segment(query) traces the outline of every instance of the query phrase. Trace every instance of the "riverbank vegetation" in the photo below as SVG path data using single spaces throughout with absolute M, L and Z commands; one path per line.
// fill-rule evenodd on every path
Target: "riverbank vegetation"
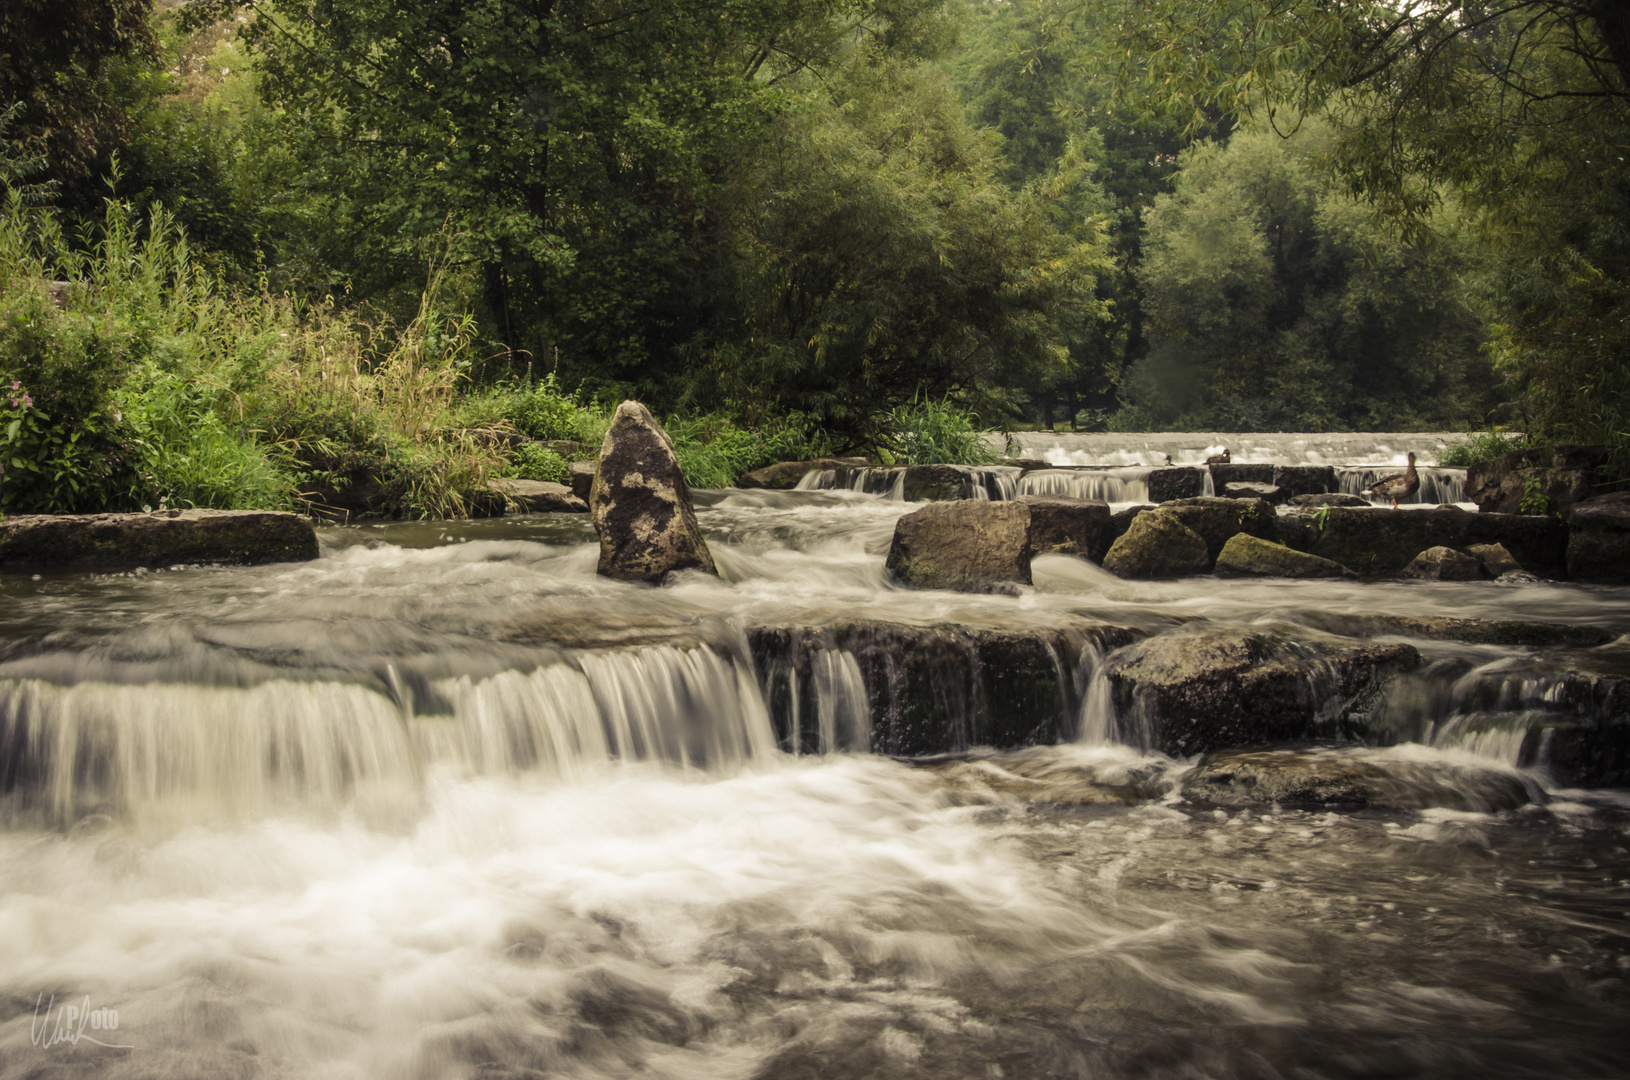
M 1250 22 L 1225 4 L 1157 4 L 1164 19 L 1118 0 L 1001 4 L 965 0 L 618 6 L 571 0 L 541 14 L 496 0 L 344 4 L 75 0 L 7 17 L 11 64 L 0 81 L 0 465 L 0 509 L 57 511 L 182 505 L 352 507 L 415 517 L 470 513 L 493 477 L 564 480 L 571 459 L 592 457 L 616 401 L 638 396 L 663 416 L 694 486 L 718 486 L 767 461 L 855 452 L 896 461 L 977 460 L 990 453 L 976 432 L 1053 423 L 1117 429 L 1520 429 L 1534 439 L 1610 444 L 1629 475 L 1625 128 L 1630 125 L 1625 41 L 1609 5 L 1304 9 L 1302 0 L 1254 2 Z M 1181 30 L 1213 43 L 1199 53 L 1172 44 Z

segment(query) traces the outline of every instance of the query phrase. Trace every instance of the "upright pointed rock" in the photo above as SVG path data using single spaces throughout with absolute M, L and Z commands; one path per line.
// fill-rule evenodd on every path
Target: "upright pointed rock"
M 661 582 L 673 571 L 692 569 L 717 573 L 710 553 L 698 527 L 688 487 L 682 475 L 672 440 L 642 404 L 627 400 L 619 406 L 602 445 L 590 495 L 591 518 L 601 544 L 598 574 L 626 581 Z

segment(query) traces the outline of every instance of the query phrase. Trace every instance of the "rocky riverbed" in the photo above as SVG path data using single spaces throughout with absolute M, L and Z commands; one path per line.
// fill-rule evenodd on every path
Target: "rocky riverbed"
M 1630 589 L 1520 575 L 1459 581 L 1367 576 L 1123 578 L 1102 567 L 1103 543 L 1071 534 L 1125 516 L 1128 505 L 1031 517 L 1029 583 L 980 593 L 895 580 L 886 564 L 907 504 L 857 490 L 692 492 L 713 571 L 679 569 L 655 585 L 603 576 L 593 513 L 546 513 L 452 522 L 319 527 L 321 557 L 307 562 L 85 573 L 0 571 L 0 983 L 0 1077 L 155 1075 L 914 1077 L 1608 1076 L 1630 1068 L 1620 1032 L 1630 1016 L 1630 743 Z M 86 1002 L 119 1026 L 84 1030 L 100 1039 L 41 1045 L 39 1013 Z M 1207 561 L 1228 548 L 1214 503 L 1186 512 Z

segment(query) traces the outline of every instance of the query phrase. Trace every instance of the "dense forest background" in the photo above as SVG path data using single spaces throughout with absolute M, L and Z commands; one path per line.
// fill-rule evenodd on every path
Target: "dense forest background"
M 945 431 L 1039 425 L 1126 430 L 1419 430 L 1509 426 L 1536 440 L 1609 444 L 1630 474 L 1630 171 L 1630 16 L 1611 1 L 1325 5 L 1314 0 L 875 0 L 652 0 L 636 5 L 600 0 L 276 0 L 13 0 L 0 15 L 0 287 L 0 452 L 11 473 L 0 506 L 64 509 L 163 501 L 218 505 L 329 497 L 358 484 L 387 488 L 397 512 L 454 513 L 488 474 L 557 476 L 611 402 L 637 396 L 664 414 L 709 481 L 775 455 L 856 450 L 904 459 Z

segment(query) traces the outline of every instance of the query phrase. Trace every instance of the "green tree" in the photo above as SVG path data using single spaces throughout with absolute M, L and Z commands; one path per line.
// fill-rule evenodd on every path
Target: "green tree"
M 1082 215 L 1089 170 L 1071 150 L 1051 172 L 1016 190 L 1007 185 L 995 133 L 970 126 L 942 76 L 923 64 L 851 64 L 782 117 L 738 175 L 731 220 L 743 256 L 742 278 L 733 290 L 741 306 L 729 320 L 747 330 L 713 350 L 708 384 L 759 413 L 791 408 L 814 415 L 829 429 L 859 444 L 876 440 L 893 405 L 919 397 L 956 399 L 992 417 L 1006 407 L 1006 390 L 1065 367 L 1072 346 L 1092 331 L 1106 309 L 1094 292 L 1098 277 L 1110 270 L 1102 220 Z
M 546 370 L 558 353 L 568 385 L 596 379 L 610 391 L 671 395 L 680 364 L 675 348 L 708 328 L 723 245 L 714 196 L 737 150 L 783 107 L 788 79 L 830 67 L 852 50 L 913 52 L 934 47 L 941 23 L 938 2 L 838 0 L 621 3 L 602 0 L 541 0 L 537 3 L 369 0 L 339 5 L 313 0 L 288 0 L 273 7 L 257 5 L 244 37 L 258 55 L 267 99 L 282 111 L 301 174 L 312 187 L 312 205 L 330 208 L 321 229 L 337 241 L 326 253 L 336 270 L 371 292 L 420 271 L 423 244 L 453 221 L 466 258 L 480 265 L 484 297 L 498 339 Z M 200 19 L 239 6 L 229 0 L 198 7 Z
M 23 104 L 12 134 L 46 156 L 52 180 L 82 181 L 91 176 L 101 153 L 122 141 L 130 123 L 119 99 L 115 77 L 122 62 L 149 57 L 154 43 L 149 24 L 152 0 L 8 0 L 0 9 L 0 107 Z
M 977 3 L 967 8 L 963 53 L 952 68 L 973 122 L 1001 131 L 1009 181 L 1019 187 L 1055 170 L 1068 147 L 1090 165 L 1094 185 L 1081 187 L 1083 214 L 1105 214 L 1116 267 L 1099 278 L 1097 291 L 1111 315 L 1072 348 L 1069 363 L 1025 387 L 1035 407 L 1031 417 L 1051 425 L 1060 402 L 1072 418 L 1081 405 L 1112 409 L 1122 369 L 1145 353 L 1143 308 L 1135 274 L 1142 259 L 1143 217 L 1154 196 L 1169 189 L 1178 152 L 1192 141 L 1169 123 L 1146 123 L 1126 109 L 1116 110 L 1107 85 L 1079 77 L 1079 53 L 1097 34 L 1091 9 L 1074 13 L 1070 35 L 1060 34 L 1058 6 L 1049 4 Z
M 1483 420 L 1494 403 L 1492 371 L 1479 347 L 1484 335 L 1459 282 L 1466 268 L 1462 245 L 1447 234 L 1432 248 L 1408 245 L 1373 224 L 1366 208 L 1324 183 L 1314 163 L 1326 133 L 1314 125 L 1289 143 L 1268 131 L 1238 131 L 1226 146 L 1205 143 L 1185 153 L 1174 194 L 1158 199 L 1149 219 L 1146 260 L 1141 273 L 1150 320 L 1151 352 L 1129 375 L 1127 395 L 1139 407 L 1143 423 L 1219 429 L 1294 430 L 1452 428 Z
M 1100 51 L 1100 63 L 1127 93 L 1155 112 L 1199 117 L 1217 108 L 1292 131 L 1305 116 L 1326 114 L 1335 130 L 1323 162 L 1338 179 L 1409 239 L 1431 241 L 1438 208 L 1449 199 L 1481 233 L 1492 254 L 1487 282 L 1501 366 L 1522 424 L 1541 438 L 1611 444 L 1619 471 L 1630 477 L 1630 179 L 1624 147 L 1630 146 L 1630 8 L 1618 0 L 1432 0 L 1404 5 L 1286 0 L 1102 0 L 1113 5 L 1117 32 Z

